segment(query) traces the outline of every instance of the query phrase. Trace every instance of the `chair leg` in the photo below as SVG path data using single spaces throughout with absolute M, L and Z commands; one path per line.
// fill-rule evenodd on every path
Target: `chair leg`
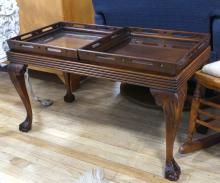
M 187 138 L 182 146 L 180 147 L 179 152 L 182 154 L 186 153 L 191 152 L 191 147 L 193 135 L 193 133 L 196 127 L 196 121 L 198 117 L 198 110 L 200 106 L 199 98 L 200 100 L 202 86 L 198 83 L 195 91 L 191 109 L 189 121 L 188 126 L 189 124 L 188 129 Z
M 198 111 L 200 107 L 201 109 L 202 107 L 201 103 L 200 105 L 200 100 L 204 87 L 202 86 L 198 83 L 197 86 L 194 96 L 193 103 L 192 101 L 192 106 L 190 115 L 188 131 L 188 135 L 186 140 L 184 144 L 180 147 L 179 152 L 183 154 L 194 152 L 202 149 L 210 147 L 220 142 L 220 133 L 217 133 L 204 138 L 201 138 L 196 140 L 192 140 L 194 130 L 197 128 L 197 131 L 200 130 L 203 132 L 207 131 L 208 128 L 201 125 L 198 125 L 199 124 L 195 121 L 199 119 Z M 208 122 L 214 120 L 211 118 L 204 121 Z M 198 126 L 196 127 L 197 124 Z
M 179 152 L 183 154 L 190 153 L 203 149 L 210 147 L 219 143 L 220 141 L 220 134 L 218 133 L 211 135 L 203 138 L 192 141 L 190 144 L 184 144 L 183 146 L 185 151 L 181 152 Z
M 195 128 L 197 133 L 204 134 L 204 135 L 207 134 L 207 133 L 209 129 L 208 128 L 199 124 L 196 124 Z M 206 90 L 205 87 L 201 87 L 200 92 L 200 97 L 206 97 L 205 94 L 206 94 Z M 198 118 L 199 120 L 199 115 Z

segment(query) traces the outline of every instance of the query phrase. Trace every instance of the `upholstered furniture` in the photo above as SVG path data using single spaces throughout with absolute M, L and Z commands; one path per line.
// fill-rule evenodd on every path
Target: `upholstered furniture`
M 206 65 L 202 68 L 203 73 L 205 73 L 212 76 L 219 77 L 220 77 L 220 61 L 217 61 L 213 63 L 210 63 Z
M 120 0 L 93 0 L 93 2 L 95 13 L 95 19 L 97 24 L 113 25 L 120 26 L 134 26 L 152 28 L 157 28 L 177 30 L 182 30 L 200 32 L 206 32 L 212 34 L 212 42 L 211 40 L 212 52 L 211 59 L 216 60 L 220 58 L 220 1 L 214 0 L 193 0 L 195 1 L 187 0 L 171 0 L 167 1 L 161 0 L 140 0 L 136 1 Z
M 113 25 L 120 26 L 134 26 L 152 28 L 157 28 L 177 30 L 183 30 L 197 32 L 207 32 L 211 34 L 211 42 L 212 52 L 210 58 L 211 62 L 220 59 L 220 1 L 214 0 L 193 0 L 195 1 L 187 0 L 171 0 L 167 1 L 161 0 L 140 0 L 136 1 L 128 0 L 93 0 L 93 4 L 95 12 L 95 20 L 97 24 Z M 150 94 L 148 89 L 144 87 L 140 87 L 132 85 L 124 84 L 121 87 L 121 94 L 127 97 L 132 101 L 145 106 L 150 107 L 157 107 L 154 103 L 153 98 Z M 195 82 L 192 79 L 189 84 L 188 90 L 188 94 L 191 95 L 193 94 Z M 214 95 L 209 90 L 208 95 Z M 185 106 L 188 110 L 190 104 Z

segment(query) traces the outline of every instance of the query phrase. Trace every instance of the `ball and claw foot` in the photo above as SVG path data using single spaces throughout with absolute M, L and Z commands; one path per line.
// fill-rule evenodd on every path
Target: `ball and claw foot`
M 24 121 L 24 122 L 19 125 L 19 129 L 21 132 L 25 132 L 26 133 L 30 131 L 32 127 L 32 124 L 27 120 Z
M 179 179 L 181 172 L 181 170 L 179 166 L 174 159 L 170 162 L 168 162 L 166 163 L 165 174 L 165 178 L 171 181 L 177 181 Z
M 71 103 L 75 101 L 75 96 L 74 95 L 70 95 L 66 94 L 64 97 L 64 101 L 68 103 Z

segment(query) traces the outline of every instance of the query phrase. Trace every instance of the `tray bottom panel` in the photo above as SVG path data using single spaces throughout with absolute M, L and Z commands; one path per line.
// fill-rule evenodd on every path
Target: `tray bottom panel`
M 65 48 L 75 49 L 80 48 L 102 37 L 102 36 L 94 34 L 94 35 L 90 33 L 90 35 L 87 34 L 82 32 L 83 33 L 75 32 L 66 31 L 63 31 L 49 35 L 46 35 L 40 38 L 33 41 L 34 43 L 38 43 L 51 46 L 55 46 Z
M 176 63 L 177 60 L 187 53 L 188 49 L 180 48 L 176 48 L 162 47 L 143 45 L 139 45 L 128 43 L 127 44 L 123 44 L 113 49 L 107 51 L 110 53 L 124 55 L 129 56 L 142 58 L 146 58 L 155 59 L 163 61 L 163 60 L 167 60 L 172 63 Z

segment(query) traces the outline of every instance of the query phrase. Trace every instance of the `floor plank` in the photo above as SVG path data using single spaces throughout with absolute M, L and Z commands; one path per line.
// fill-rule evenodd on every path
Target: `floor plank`
M 6 73 L 0 73 L 0 148 L 0 180 L 4 180 L 4 183 L 10 183 L 16 181 L 20 183 L 45 182 L 63 182 L 67 183 L 76 181 L 81 175 L 87 171 L 97 167 L 102 167 L 105 171 L 107 179 L 116 183 L 169 182 L 163 178 L 163 172 L 165 156 L 165 138 L 164 140 L 165 125 L 162 111 L 149 109 L 139 106 L 128 101 L 119 94 L 120 83 L 110 82 L 111 81 L 90 78 L 84 83 L 76 93 L 77 100 L 71 104 L 67 104 L 63 102 L 63 97 L 65 90 L 62 84 L 34 79 L 32 79 L 34 89 L 38 95 L 54 100 L 54 105 L 48 108 L 43 108 L 37 103 L 32 101 L 34 116 L 33 130 L 29 133 L 25 134 L 18 132 L 18 123 L 24 120 L 25 114 L 24 108 Z M 220 178 L 219 172 L 220 166 L 220 145 L 185 156 L 180 156 L 177 152 L 174 156 L 181 165 L 183 173 L 178 183 L 201 183 L 206 182 L 215 183 L 219 182 Z M 183 116 L 183 121 L 175 144 L 175 153 L 186 136 L 188 114 L 186 111 Z

